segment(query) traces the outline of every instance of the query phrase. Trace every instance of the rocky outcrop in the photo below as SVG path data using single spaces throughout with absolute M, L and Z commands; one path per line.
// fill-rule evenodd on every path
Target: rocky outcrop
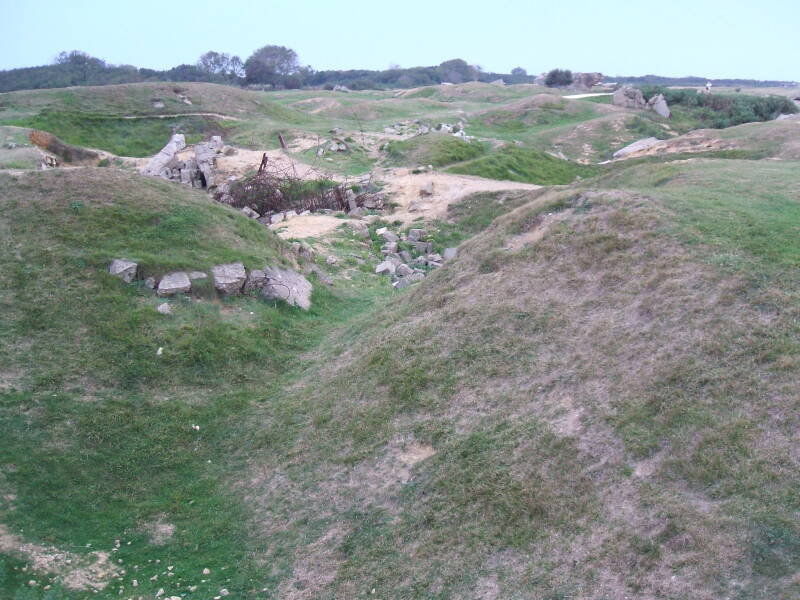
M 135 262 L 124 259 L 114 259 L 109 266 L 109 273 L 114 276 L 118 277 L 126 283 L 131 283 L 136 277 L 138 266 Z
M 186 147 L 185 136 L 182 134 L 174 134 L 166 145 L 148 163 L 142 170 L 142 174 L 146 175 L 169 178 L 170 165 L 177 153 Z
M 616 159 L 623 158 L 629 155 L 650 148 L 662 141 L 654 137 L 649 137 L 637 141 L 617 151 L 613 154 L 613 158 Z
M 595 86 L 601 83 L 603 79 L 603 74 L 599 72 L 593 72 L 589 73 L 573 73 L 573 83 L 569 86 L 573 89 L 584 91 L 590 90 Z
M 614 105 L 626 108 L 637 109 L 642 110 L 646 108 L 647 104 L 642 93 L 639 89 L 628 86 L 623 86 L 614 92 L 612 101 Z
M 272 300 L 281 300 L 292 306 L 297 306 L 307 311 L 311 305 L 312 284 L 302 275 L 291 269 L 285 269 L 278 267 L 264 267 L 266 282 L 261 291 L 263 297 Z
M 652 110 L 664 118 L 671 118 L 671 113 L 668 104 L 663 94 L 658 94 L 654 96 L 647 102 L 639 89 L 628 86 L 623 86 L 614 92 L 612 101 L 614 105 L 632 109 L 643 110 L 647 109 Z

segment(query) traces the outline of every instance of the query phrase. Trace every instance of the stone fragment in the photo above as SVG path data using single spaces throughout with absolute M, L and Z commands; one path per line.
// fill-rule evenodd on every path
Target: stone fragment
M 138 263 L 124 259 L 113 259 L 109 267 L 109 273 L 114 276 L 118 277 L 126 283 L 131 283 L 135 278 L 138 267 Z
M 422 229 L 410 229 L 408 232 L 408 240 L 413 242 L 414 241 L 420 241 L 425 240 L 428 234 L 426 230 Z
M 384 260 L 384 261 L 378 264 L 375 269 L 375 274 L 385 274 L 394 275 L 396 270 L 396 265 L 392 262 L 388 260 Z
M 174 134 L 166 145 L 160 150 L 158 154 L 151 159 L 141 172 L 145 175 L 157 176 L 162 177 L 166 176 L 168 165 L 179 151 L 186 147 L 185 138 L 183 134 Z
M 654 111 L 661 116 L 665 118 L 671 118 L 671 112 L 669 108 L 666 100 L 663 94 L 658 94 L 652 97 L 647 103 L 648 108 Z
M 167 274 L 162 277 L 158 285 L 157 292 L 158 296 L 172 296 L 176 294 L 189 292 L 191 288 L 191 281 L 186 272 L 179 271 Z
M 226 264 L 216 265 L 211 269 L 215 289 L 221 293 L 228 295 L 234 295 L 240 293 L 247 278 L 247 275 L 243 264 L 239 262 Z
M 157 310 L 160 314 L 165 315 L 170 315 L 172 314 L 172 310 L 170 304 L 166 303 L 161 303 L 163 304 L 158 305 Z
M 261 215 L 257 212 L 249 207 L 246 206 L 241 209 L 242 213 L 246 216 L 253 219 L 258 219 Z
M 267 266 L 263 269 L 267 280 L 262 290 L 262 295 L 267 299 L 283 300 L 290 305 L 299 307 L 307 311 L 311 305 L 311 294 L 313 290 L 312 284 L 301 274 L 291 269 Z

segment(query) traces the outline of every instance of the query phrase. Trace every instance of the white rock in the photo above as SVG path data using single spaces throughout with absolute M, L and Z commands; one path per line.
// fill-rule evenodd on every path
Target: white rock
M 170 315 L 172 314 L 172 310 L 170 304 L 166 303 L 161 303 L 157 308 L 157 310 L 160 314 L 165 315 Z
M 160 296 L 171 296 L 180 293 L 190 292 L 191 286 L 191 281 L 185 272 L 180 271 L 167 274 L 161 280 L 158 285 L 157 294 Z
M 376 274 L 383 274 L 385 273 L 391 275 L 395 275 L 396 267 L 394 263 L 387 260 L 380 263 L 376 266 L 375 271 Z
M 109 273 L 114 276 L 118 277 L 126 283 L 131 283 L 135 277 L 138 267 L 137 263 L 124 259 L 114 259 L 109 266 Z
M 157 155 L 152 158 L 141 172 L 145 175 L 158 176 L 164 176 L 167 170 L 167 165 L 179 151 L 186 147 L 185 138 L 183 134 L 174 134 L 166 145 L 161 149 Z
M 247 277 L 245 269 L 241 262 L 213 266 L 211 270 L 215 289 L 224 294 L 231 295 L 240 293 Z
M 305 310 L 309 309 L 311 305 L 311 294 L 313 290 L 312 284 L 302 275 L 293 270 L 267 266 L 263 269 L 267 279 L 266 285 L 262 289 L 262 295 L 268 299 L 277 299 L 286 301 L 290 305 L 297 306 Z

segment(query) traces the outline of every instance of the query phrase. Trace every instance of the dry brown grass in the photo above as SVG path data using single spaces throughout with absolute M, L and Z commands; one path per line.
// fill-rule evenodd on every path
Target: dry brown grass
M 749 357 L 760 336 L 770 335 L 741 278 L 715 270 L 665 230 L 670 212 L 651 198 L 625 192 L 583 193 L 556 190 L 496 221 L 487 233 L 466 243 L 457 261 L 399 299 L 379 319 L 359 324 L 358 347 L 333 342 L 328 350 L 344 350 L 289 393 L 301 427 L 293 430 L 291 462 L 273 458 L 273 468 L 296 483 L 250 487 L 248 493 L 260 508 L 279 505 L 295 519 L 325 507 L 316 517 L 328 523 L 349 519 L 356 539 L 360 528 L 351 511 L 387 510 L 386 532 L 393 538 L 392 553 L 368 536 L 357 550 L 347 550 L 322 598 L 352 591 L 352 582 L 375 579 L 384 597 L 423 597 L 437 591 L 450 598 L 535 597 L 556 590 L 575 598 L 717 598 L 744 589 L 758 598 L 764 589 L 785 590 L 789 580 L 783 575 L 767 584 L 752 562 L 752 533 L 735 497 L 720 497 L 698 482 L 699 477 L 726 477 L 717 471 L 680 475 L 712 431 L 720 435 L 745 415 L 761 432 L 750 448 L 765 469 L 777 469 L 775 446 L 784 447 L 785 425 L 767 418 L 761 398 L 794 389 L 793 376 L 774 362 L 753 362 Z M 507 502 L 530 502 L 512 510 L 545 510 L 538 520 L 541 532 L 512 545 L 494 525 L 490 505 L 518 485 L 523 488 Z M 452 448 L 489 434 L 493 423 L 503 423 L 519 432 L 507 448 L 498 438 L 491 475 L 477 462 L 466 468 L 455 462 Z M 441 494 L 471 472 L 458 469 L 477 469 L 475 477 L 493 490 L 476 505 L 453 500 L 447 513 L 437 513 Z M 485 572 L 480 564 L 486 550 L 505 552 L 515 548 L 526 556 L 518 568 Z M 403 438 L 428 444 L 437 454 L 406 471 L 397 448 Z M 458 514 L 473 510 L 487 501 L 480 536 Z M 570 525 L 562 524 L 556 505 L 570 501 Z M 536 496 L 549 499 L 538 506 L 524 489 L 537 481 Z M 273 414 L 263 416 L 267 432 L 283 420 Z M 490 481 L 507 468 L 508 481 L 496 489 Z M 773 315 L 769 328 L 784 327 L 786 315 Z M 543 439 L 525 428 L 528 423 L 541 423 Z M 410 525 L 427 513 L 424 531 Z M 792 459 L 791 478 L 798 474 L 797 456 Z

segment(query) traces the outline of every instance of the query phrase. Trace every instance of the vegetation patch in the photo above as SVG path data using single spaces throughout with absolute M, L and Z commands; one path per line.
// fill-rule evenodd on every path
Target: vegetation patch
M 597 173 L 597 168 L 572 162 L 554 157 L 544 151 L 516 146 L 506 146 L 501 149 L 479 158 L 447 168 L 448 172 L 461 174 L 472 175 L 493 179 L 514 181 L 544 185 L 558 185 L 571 183 L 578 177 L 586 177 Z
M 387 146 L 388 162 L 407 166 L 430 165 L 437 167 L 441 167 L 477 158 L 486 152 L 486 146 L 478 142 L 467 142 L 452 135 L 432 133 L 425 135 L 420 135 L 404 141 L 391 141 Z
M 169 139 L 172 132 L 176 130 L 185 134 L 188 143 L 195 143 L 210 135 L 224 135 L 227 129 L 220 121 L 211 117 L 196 116 L 159 118 L 155 117 L 147 117 L 128 119 L 119 117 L 101 116 L 74 112 L 42 111 L 38 115 L 15 121 L 13 124 L 42 130 L 54 134 L 69 144 L 104 150 L 120 156 L 143 157 L 150 156 L 158 152 Z

